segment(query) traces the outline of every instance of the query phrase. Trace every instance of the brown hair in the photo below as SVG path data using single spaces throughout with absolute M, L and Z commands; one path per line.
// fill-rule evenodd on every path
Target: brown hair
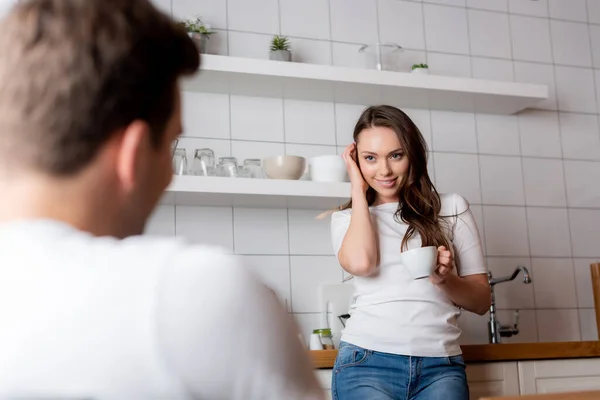
M 356 123 L 353 136 L 356 143 L 360 133 L 365 129 L 373 127 L 386 127 L 392 129 L 397 135 L 409 163 L 408 173 L 402 179 L 398 193 L 399 205 L 394 217 L 398 222 L 402 221 L 409 226 L 402 241 L 401 249 L 406 249 L 408 240 L 417 233 L 421 236 L 422 246 L 448 246 L 448 241 L 441 226 L 443 222 L 440 218 L 441 199 L 430 178 L 427 169 L 427 145 L 419 129 L 409 117 L 399 109 L 388 105 L 370 106 L 364 111 Z M 373 205 L 376 199 L 377 193 L 373 188 L 369 187 L 366 194 L 368 205 Z M 342 209 L 352 208 L 352 200 L 340 208 Z
M 18 163 L 55 175 L 67 175 L 76 173 L 88 164 L 113 133 L 137 119 L 145 120 L 150 126 L 152 144 L 157 148 L 162 142 L 162 134 L 174 109 L 176 81 L 180 76 L 194 73 L 199 67 L 200 61 L 197 49 L 182 27 L 160 12 L 147 0 L 27 0 L 19 3 L 0 23 L 0 147 L 0 159 L 7 163 Z

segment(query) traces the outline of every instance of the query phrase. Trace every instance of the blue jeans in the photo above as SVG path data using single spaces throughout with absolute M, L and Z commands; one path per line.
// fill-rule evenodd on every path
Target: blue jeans
M 339 347 L 338 355 L 335 362 L 332 377 L 332 395 L 335 400 L 463 400 L 469 400 L 469 395 L 464 362 L 462 356 L 440 357 L 419 357 L 396 355 L 368 350 L 342 341 Z

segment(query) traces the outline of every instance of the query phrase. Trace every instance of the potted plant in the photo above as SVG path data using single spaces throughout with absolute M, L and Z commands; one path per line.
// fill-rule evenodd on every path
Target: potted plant
M 429 72 L 428 65 L 426 64 L 420 63 L 422 64 L 414 64 L 412 67 L 411 73 L 420 74 L 428 74 Z
M 286 36 L 275 35 L 271 41 L 270 52 L 269 56 L 270 60 L 283 61 L 291 61 L 291 54 L 289 40 Z
M 187 32 L 190 37 L 194 42 L 198 48 L 200 53 L 207 53 L 207 42 L 212 34 L 216 34 L 216 32 L 211 30 L 210 25 L 206 24 L 202 21 L 201 17 L 197 17 L 194 19 L 190 19 L 181 21 L 180 23 L 184 28 Z

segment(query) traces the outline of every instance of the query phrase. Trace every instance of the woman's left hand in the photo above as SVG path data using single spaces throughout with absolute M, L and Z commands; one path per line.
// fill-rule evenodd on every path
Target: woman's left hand
M 445 283 L 447 278 L 451 273 L 454 267 L 454 263 L 453 258 L 451 251 L 447 249 L 443 246 L 438 246 L 438 256 L 437 263 L 438 267 L 430 277 L 431 282 L 436 285 L 441 285 Z

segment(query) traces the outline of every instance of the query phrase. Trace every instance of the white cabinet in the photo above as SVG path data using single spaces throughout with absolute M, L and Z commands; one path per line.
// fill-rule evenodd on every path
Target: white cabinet
M 471 399 L 478 399 L 481 397 L 519 395 L 519 384 L 517 362 L 493 362 L 495 363 L 468 364 L 466 372 L 470 395 Z
M 326 394 L 326 399 L 331 400 L 332 398 L 331 391 L 331 387 L 332 369 L 320 369 L 316 371 L 316 375 L 318 380 Z
M 520 394 L 550 393 L 595 390 L 600 390 L 600 358 L 591 358 L 589 359 L 549 360 L 519 362 L 519 370 Z

